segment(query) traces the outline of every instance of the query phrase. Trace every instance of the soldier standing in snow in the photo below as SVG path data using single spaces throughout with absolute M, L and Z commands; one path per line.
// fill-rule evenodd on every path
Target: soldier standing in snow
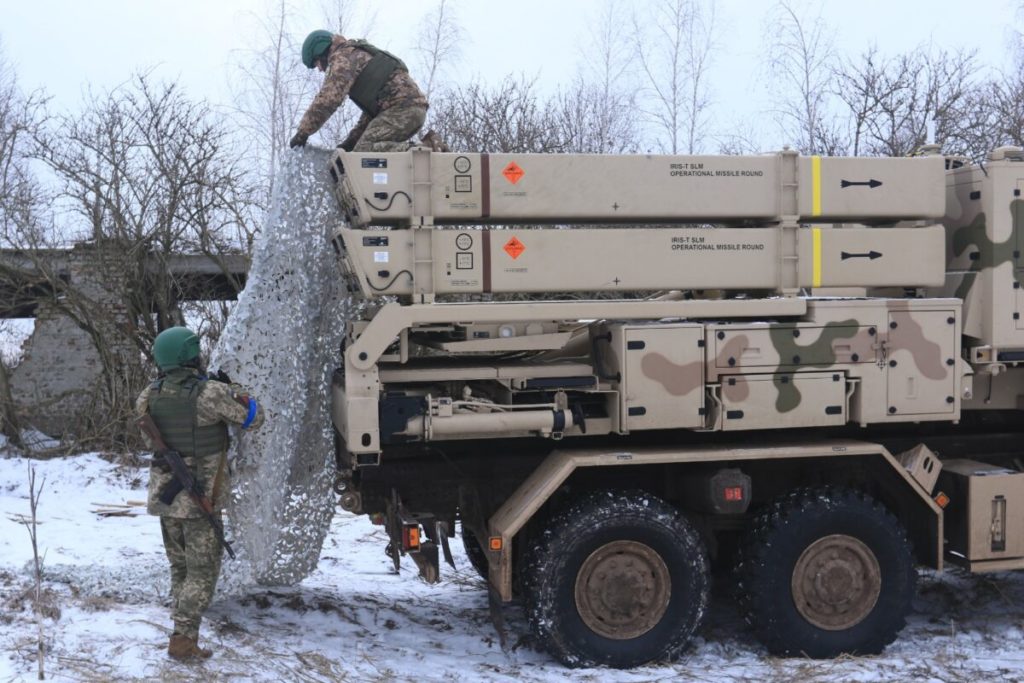
M 264 421 L 263 411 L 240 385 L 228 383 L 225 375 L 219 373 L 223 381 L 207 378 L 199 366 L 199 338 L 186 327 L 173 327 L 160 333 L 153 344 L 153 356 L 162 376 L 142 391 L 136 403 L 136 414 L 151 416 L 168 448 L 179 453 L 212 504 L 215 519 L 219 520 L 224 498 L 228 490 L 226 460 L 228 441 L 228 424 L 238 424 L 244 429 L 257 429 Z M 171 571 L 172 616 L 175 629 L 169 640 L 168 653 L 174 659 L 210 658 L 212 651 L 198 647 L 199 628 L 202 616 L 212 599 L 220 571 L 222 554 L 221 537 L 193 499 L 184 491 L 178 493 L 168 505 L 159 499 L 174 477 L 159 452 L 155 453 L 149 479 L 148 513 L 160 516 L 163 540 Z
M 362 40 L 351 40 L 324 30 L 317 30 L 309 34 L 302 46 L 302 62 L 308 68 L 317 68 L 325 73 L 323 85 L 300 122 L 297 132 L 290 142 L 290 147 L 304 146 L 308 138 L 317 131 L 343 103 L 347 95 L 362 111 L 360 119 L 339 147 L 347 151 L 366 151 L 383 152 L 406 151 L 410 146 L 408 141 L 424 124 L 428 104 L 425 96 L 411 77 L 404 63 L 395 56 Z M 439 151 L 442 144 L 432 130 L 424 138 L 424 143 Z

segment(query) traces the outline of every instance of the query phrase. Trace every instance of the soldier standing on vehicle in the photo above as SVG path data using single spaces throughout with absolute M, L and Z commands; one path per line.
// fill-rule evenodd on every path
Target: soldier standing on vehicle
M 170 563 L 173 631 L 168 646 L 168 656 L 181 660 L 209 658 L 213 652 L 198 646 L 200 620 L 212 599 L 221 568 L 223 529 L 215 529 L 228 489 L 226 455 L 229 441 L 228 424 L 238 424 L 243 429 L 256 429 L 265 421 L 261 407 L 240 385 L 231 383 L 223 372 L 218 372 L 218 379 L 207 378 L 200 365 L 198 337 L 186 327 L 172 327 L 160 333 L 153 344 L 153 357 L 162 374 L 143 391 L 135 402 L 138 416 L 150 415 L 168 449 L 179 453 L 211 505 L 214 514 L 209 518 L 188 493 L 182 490 L 166 503 L 168 487 L 173 487 L 175 478 L 158 448 L 155 452 L 149 478 L 148 513 L 160 516 L 164 547 Z
M 339 147 L 347 151 L 370 151 L 379 152 L 406 151 L 410 146 L 409 139 L 420 130 L 424 123 L 428 104 L 425 96 L 411 77 L 405 64 L 395 56 L 363 40 L 349 39 L 321 29 L 309 34 L 302 45 L 302 62 L 308 69 L 317 68 L 325 74 L 322 86 L 300 122 L 297 132 L 290 142 L 290 147 L 304 146 L 308 138 L 319 130 L 348 97 L 363 111 L 360 119 Z M 436 148 L 441 144 L 432 130 L 424 138 L 424 143 Z

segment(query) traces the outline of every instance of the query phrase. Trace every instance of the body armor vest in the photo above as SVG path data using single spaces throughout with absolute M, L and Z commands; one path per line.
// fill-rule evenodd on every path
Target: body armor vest
M 227 426 L 222 422 L 206 426 L 198 426 L 197 398 L 206 380 L 192 374 L 182 375 L 174 373 L 155 383 L 149 397 L 149 412 L 160 431 L 167 446 L 184 457 L 212 455 L 222 453 L 228 444 Z
M 406 65 L 399 59 L 390 53 L 375 46 L 363 40 L 351 40 L 348 45 L 364 51 L 371 55 L 371 59 L 363 68 L 350 88 L 349 97 L 363 112 L 372 117 L 377 115 L 380 110 L 378 100 L 382 91 L 394 72 L 398 70 L 407 71 Z

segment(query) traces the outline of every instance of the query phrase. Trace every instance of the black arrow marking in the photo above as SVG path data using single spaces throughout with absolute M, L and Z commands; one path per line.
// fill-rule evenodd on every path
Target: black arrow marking
M 873 189 L 882 185 L 883 183 L 875 179 L 870 179 L 866 181 L 850 181 L 843 179 L 845 180 L 841 180 L 841 188 L 846 188 L 852 186 L 866 186 Z
M 851 253 L 843 251 L 841 253 L 841 259 L 844 260 L 852 258 L 868 258 L 872 260 L 882 257 L 882 253 L 873 250 L 866 253 Z

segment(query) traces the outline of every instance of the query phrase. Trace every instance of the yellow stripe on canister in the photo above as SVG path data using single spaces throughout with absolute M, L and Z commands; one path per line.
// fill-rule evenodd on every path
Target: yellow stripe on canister
M 821 286 L 821 228 L 812 228 L 813 251 L 812 258 L 812 287 L 816 288 Z
M 822 213 L 821 200 L 821 156 L 811 156 L 812 178 L 812 216 L 820 216 Z

